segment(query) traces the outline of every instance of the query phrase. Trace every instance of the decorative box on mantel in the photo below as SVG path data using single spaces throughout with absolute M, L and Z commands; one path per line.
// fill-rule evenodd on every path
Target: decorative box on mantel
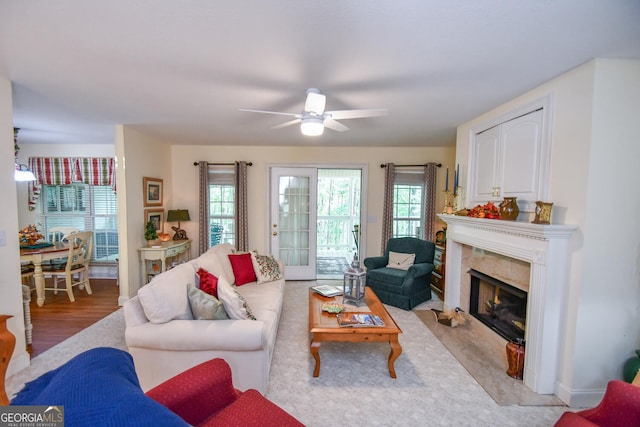
M 462 250 L 465 245 L 530 263 L 530 271 L 525 339 L 527 345 L 523 383 L 538 394 L 557 394 L 555 388 L 559 373 L 561 344 L 560 339 L 563 328 L 562 315 L 568 305 L 566 299 L 568 283 L 569 255 L 569 241 L 577 227 L 572 225 L 543 225 L 517 221 L 506 221 L 450 215 L 437 215 L 447 226 L 447 270 L 444 302 L 445 310 L 457 307 L 468 308 L 469 301 L 461 301 L 461 295 L 468 295 L 463 287 L 470 286 L 470 278 L 467 274 L 468 267 L 463 264 Z

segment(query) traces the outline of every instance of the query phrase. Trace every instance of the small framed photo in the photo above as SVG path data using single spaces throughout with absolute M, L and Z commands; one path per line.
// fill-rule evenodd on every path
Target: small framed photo
M 164 209 L 145 209 L 145 218 L 144 222 L 145 226 L 151 220 L 155 225 L 156 229 L 159 233 L 163 232 L 164 216 Z
M 143 177 L 144 206 L 163 206 L 163 180 L 157 178 Z

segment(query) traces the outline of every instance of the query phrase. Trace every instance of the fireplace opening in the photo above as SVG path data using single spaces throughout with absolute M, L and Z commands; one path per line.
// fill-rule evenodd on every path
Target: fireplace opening
M 516 342 L 524 342 L 526 322 L 527 293 L 504 282 L 472 269 L 468 271 L 471 277 L 470 300 L 470 314 L 509 341 Z

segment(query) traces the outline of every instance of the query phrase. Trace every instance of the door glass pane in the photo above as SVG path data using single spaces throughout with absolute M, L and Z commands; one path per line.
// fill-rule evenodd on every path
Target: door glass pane
M 286 261 L 286 265 L 293 266 L 304 266 L 309 265 L 309 221 L 310 181 L 309 177 L 281 176 L 279 182 L 279 252 L 279 258 Z

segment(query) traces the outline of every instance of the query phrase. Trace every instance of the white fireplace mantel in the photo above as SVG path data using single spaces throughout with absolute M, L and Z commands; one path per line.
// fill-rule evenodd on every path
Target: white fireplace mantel
M 561 348 L 560 342 L 563 316 L 567 303 L 569 260 L 568 242 L 577 227 L 570 225 L 543 225 L 517 221 L 507 221 L 448 215 L 438 215 L 441 220 L 447 223 L 447 271 L 445 286 L 444 305 L 447 309 L 466 305 L 469 301 L 460 301 L 463 280 L 470 280 L 462 268 L 462 246 L 466 245 L 524 261 L 531 264 L 530 274 L 525 338 L 526 342 L 525 366 L 523 383 L 538 394 L 556 394 Z

